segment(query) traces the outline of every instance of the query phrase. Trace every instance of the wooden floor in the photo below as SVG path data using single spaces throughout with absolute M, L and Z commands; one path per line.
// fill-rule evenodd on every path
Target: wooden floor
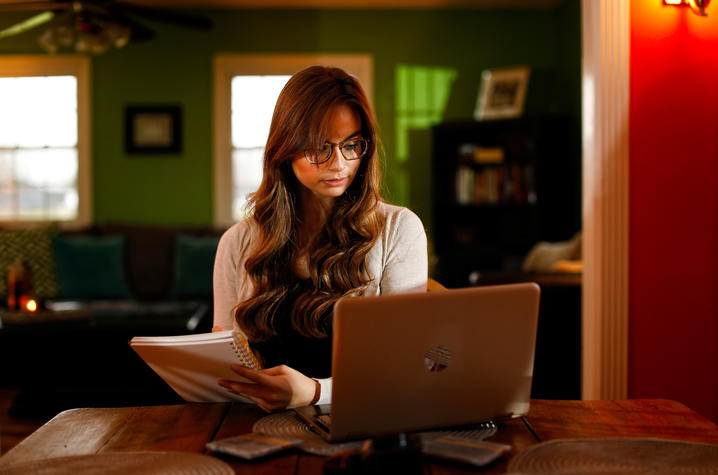
M 31 417 L 11 417 L 10 410 L 14 399 L 18 392 L 16 389 L 0 388 L 0 455 L 4 454 L 30 434 L 50 419 L 50 417 L 41 417 L 37 416 Z

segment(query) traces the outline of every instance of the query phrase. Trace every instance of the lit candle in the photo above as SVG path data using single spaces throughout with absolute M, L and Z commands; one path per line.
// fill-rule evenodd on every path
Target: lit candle
M 37 311 L 37 303 L 34 299 L 30 299 L 26 302 L 25 307 L 28 312 L 33 313 Z
M 36 300 L 30 297 L 22 296 L 19 300 L 19 307 L 21 311 L 29 313 L 35 313 L 38 309 L 38 304 Z

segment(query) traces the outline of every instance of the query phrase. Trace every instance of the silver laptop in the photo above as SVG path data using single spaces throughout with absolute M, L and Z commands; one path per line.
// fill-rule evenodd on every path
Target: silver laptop
M 533 368 L 540 290 L 534 282 L 405 294 L 340 299 L 334 309 L 332 377 L 332 406 L 311 406 L 294 410 L 298 415 L 326 440 L 335 441 L 399 432 L 472 424 L 502 417 L 524 415 L 528 412 Z

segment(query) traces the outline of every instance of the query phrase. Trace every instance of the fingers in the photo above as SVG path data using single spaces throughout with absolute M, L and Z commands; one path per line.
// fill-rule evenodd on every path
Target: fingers
M 250 397 L 268 398 L 272 393 L 272 391 L 265 387 L 254 383 L 245 383 L 228 380 L 219 380 L 218 384 L 229 391 L 244 397 Z
M 245 396 L 266 412 L 273 412 L 272 410 L 263 399 L 251 396 Z
M 277 393 L 256 388 L 257 384 L 247 384 L 224 380 L 219 380 L 218 384 L 233 393 L 248 399 L 258 405 L 259 407 L 267 412 L 271 412 L 287 408 L 287 401 L 278 397 Z
M 260 373 L 256 370 L 254 370 L 237 364 L 233 364 L 229 366 L 233 371 L 239 375 L 251 380 L 253 379 L 254 375 Z
M 261 406 L 264 409 L 269 411 L 286 408 L 289 402 L 289 398 L 286 394 L 286 391 L 275 385 L 264 385 L 257 383 L 246 383 L 229 380 L 218 380 L 218 384 L 227 390 L 233 393 L 249 399 Z M 254 398 L 261 400 L 261 403 L 257 402 Z
M 263 370 L 259 371 L 244 367 L 240 365 L 231 365 L 231 369 L 237 374 L 255 383 L 269 386 L 273 384 L 272 383 L 271 373 L 267 373 L 268 370 Z
M 233 372 L 247 380 L 243 382 L 231 380 L 218 380 L 219 384 L 229 391 L 247 398 L 254 402 L 266 411 L 274 411 L 291 407 L 296 407 L 303 404 L 304 399 L 311 400 L 315 391 L 315 382 L 286 366 L 282 365 L 258 371 L 236 365 L 231 365 Z M 305 394 L 303 382 L 311 382 L 311 394 Z
M 272 412 L 270 405 L 263 399 L 254 395 L 250 394 L 246 391 L 242 391 L 242 383 L 238 383 L 230 381 L 224 380 L 219 380 L 218 384 L 223 387 L 230 392 L 236 394 L 249 400 L 253 402 L 261 408 L 267 412 Z

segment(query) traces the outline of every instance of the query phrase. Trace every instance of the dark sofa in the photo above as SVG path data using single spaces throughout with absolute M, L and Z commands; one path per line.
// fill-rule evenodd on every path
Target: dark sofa
M 172 335 L 212 331 L 212 267 L 218 240 L 224 230 L 205 226 L 180 226 L 108 224 L 75 231 L 61 231 L 53 226 L 20 230 L 0 230 L 0 271 L 5 281 L 7 274 L 7 265 L 20 257 L 32 276 L 33 290 L 45 308 L 36 315 L 23 319 L 22 314 L 0 320 L 0 351 L 3 361 L 18 361 L 3 371 L 2 385 L 24 388 L 14 407 L 17 414 L 43 408 L 48 414 L 69 407 L 162 403 L 177 402 L 173 392 L 134 354 L 127 342 L 135 335 Z M 3 304 L 7 302 L 7 283 L 3 282 L 0 292 Z
M 217 243 L 224 229 L 205 227 L 136 226 L 117 224 L 111 224 L 101 228 L 100 235 L 118 235 L 126 237 L 127 273 L 132 293 L 139 299 L 160 299 L 170 297 L 199 297 L 211 299 L 211 280 L 198 284 L 188 281 L 192 278 L 185 273 L 189 271 L 198 271 L 195 267 L 195 258 L 209 258 L 213 261 Z M 211 262 L 208 268 L 198 270 L 204 273 L 199 278 L 211 276 Z

